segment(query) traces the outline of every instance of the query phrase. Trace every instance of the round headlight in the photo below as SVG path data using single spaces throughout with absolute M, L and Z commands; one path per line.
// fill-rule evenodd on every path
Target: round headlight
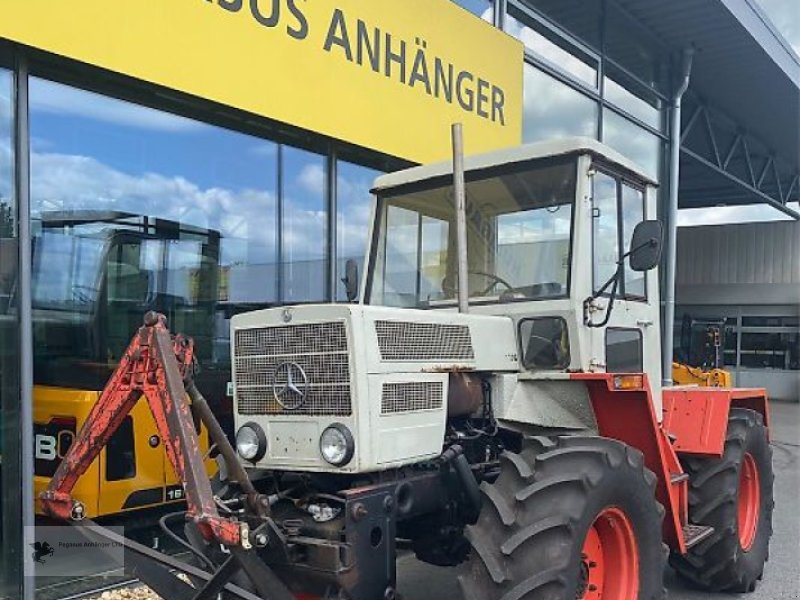
M 242 458 L 250 462 L 256 462 L 262 458 L 265 454 L 267 449 L 267 441 L 266 436 L 263 430 L 258 424 L 250 422 L 242 426 L 238 431 L 236 435 L 236 441 L 237 451 Z
M 325 461 L 334 466 L 341 467 L 349 463 L 354 454 L 355 446 L 354 439 L 350 431 L 345 425 L 336 423 L 330 426 L 324 430 L 320 438 L 320 451 Z

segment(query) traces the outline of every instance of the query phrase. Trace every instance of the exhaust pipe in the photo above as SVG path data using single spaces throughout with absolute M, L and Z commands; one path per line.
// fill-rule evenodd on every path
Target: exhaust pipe
M 463 136 L 463 128 L 461 123 L 454 123 L 452 127 L 453 169 L 454 199 L 455 205 L 457 233 L 457 247 L 458 309 L 461 314 L 469 312 L 468 295 L 468 267 L 466 211 L 464 163 Z

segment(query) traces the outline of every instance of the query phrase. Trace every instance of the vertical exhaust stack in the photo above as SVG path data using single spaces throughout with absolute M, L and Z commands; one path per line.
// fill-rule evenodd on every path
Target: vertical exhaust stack
M 458 310 L 462 313 L 469 312 L 468 295 L 468 266 L 465 189 L 464 159 L 463 140 L 463 128 L 461 123 L 453 123 L 452 128 L 453 168 L 454 198 L 456 214 L 457 236 L 457 248 Z

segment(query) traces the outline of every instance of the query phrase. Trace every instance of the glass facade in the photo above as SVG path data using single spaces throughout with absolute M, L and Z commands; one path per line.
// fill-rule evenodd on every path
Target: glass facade
M 337 249 L 336 282 L 336 301 L 346 301 L 346 292 L 344 286 L 339 284 L 344 276 L 346 262 L 351 259 L 355 261 L 358 267 L 359 276 L 363 278 L 363 268 L 372 208 L 372 198 L 369 191 L 375 179 L 381 172 L 342 160 L 337 162 L 336 205 L 337 209 L 336 224 L 336 245 Z
M 576 136 L 597 137 L 598 115 L 598 104 L 574 89 L 530 64 L 524 64 L 524 91 L 523 142 L 529 143 L 568 136 Z
M 147 309 L 166 313 L 172 328 L 196 338 L 204 380 L 198 381 L 226 427 L 230 318 L 238 312 L 287 303 L 347 300 L 341 283 L 347 259 L 355 259 L 362 277 L 371 206 L 369 190 L 380 168 L 395 169 L 404 163 L 355 150 L 307 132 L 288 132 L 215 114 L 210 107 L 191 108 L 143 90 L 147 101 L 202 120 L 142 106 L 136 88 L 124 82 L 113 93 L 137 100 L 133 103 L 40 77 L 30 79 L 32 282 L 35 385 L 99 391 Z M 617 19 L 614 0 L 567 3 L 556 0 L 456 0 L 461 7 L 519 38 L 525 44 L 524 142 L 579 135 L 601 139 L 659 177 L 666 135 L 663 105 L 668 75 L 647 32 Z M 13 75 L 0 68 L 0 597 L 18 598 L 22 563 L 19 454 L 20 356 L 16 281 L 19 250 L 13 152 Z M 571 209 L 563 205 L 556 218 L 532 205 L 498 217 L 496 246 L 502 278 L 533 289 L 540 280 L 566 287 L 568 274 L 559 270 Z M 447 223 L 433 215 L 410 216 L 400 207 L 388 218 L 414 242 L 415 268 L 430 277 L 404 280 L 397 260 L 398 294 L 408 290 L 429 302 L 444 299 L 450 286 L 442 259 L 447 249 Z M 618 217 L 597 225 L 612 229 L 621 246 L 608 247 L 609 256 L 618 255 L 630 236 L 626 215 L 639 218 L 641 194 L 618 184 L 610 200 Z M 766 357 L 760 346 L 767 332 L 757 331 L 736 341 L 753 361 L 797 369 L 797 338 L 796 333 L 777 332 L 787 351 Z M 542 236 L 552 239 L 552 261 L 519 280 L 517 256 Z M 33 71 L 62 80 L 56 66 Z M 480 276 L 473 284 L 481 293 L 493 283 Z M 111 479 L 125 479 L 128 472 L 108 466 Z M 248 133 L 210 124 L 205 119 L 246 129 Z M 625 285 L 634 295 L 636 284 L 628 274 Z M 387 249 L 387 258 L 404 250 L 400 246 Z
M 0 596 L 16 597 L 19 593 L 21 558 L 20 460 L 19 435 L 21 427 L 19 420 L 20 398 L 20 368 L 18 312 L 15 303 L 18 261 L 18 213 L 15 199 L 13 125 L 13 76 L 8 70 L 0 69 Z
M 618 8 L 614 0 L 595 0 L 578 4 L 543 0 L 507 0 L 508 9 L 502 21 L 506 32 L 520 39 L 525 46 L 523 142 L 527 143 L 565 136 L 586 136 L 601 140 L 642 167 L 649 176 L 660 180 L 667 135 L 665 110 L 667 70 L 659 56 L 666 56 L 649 35 Z M 630 32 L 631 42 L 625 37 Z

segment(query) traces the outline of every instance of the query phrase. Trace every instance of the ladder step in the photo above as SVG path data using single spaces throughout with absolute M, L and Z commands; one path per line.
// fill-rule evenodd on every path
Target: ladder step
M 709 537 L 714 533 L 714 528 L 709 526 L 687 524 L 683 528 L 683 532 L 687 548 L 690 548 L 698 544 Z
M 671 477 L 671 483 L 674 484 L 680 483 L 689 479 L 689 474 L 687 473 L 681 473 L 679 474 L 672 474 Z

